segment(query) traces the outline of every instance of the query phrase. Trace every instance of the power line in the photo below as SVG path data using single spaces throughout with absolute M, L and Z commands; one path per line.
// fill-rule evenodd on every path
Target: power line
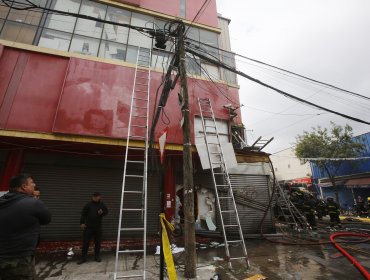
M 231 71 L 252 81 L 263 86 L 271 89 L 287 97 L 297 101 L 320 109 L 329 112 L 343 117 L 354 121 L 370 125 L 370 123 L 366 121 L 347 115 L 330 109 L 324 107 L 313 103 L 303 99 L 295 96 L 277 88 L 263 82 L 244 73 L 223 63 L 221 63 L 205 55 L 199 53 L 189 48 L 185 49 L 190 53 L 191 53 L 203 59 L 221 67 Z
M 211 0 L 205 0 L 203 4 L 200 8 L 197 13 L 194 17 L 190 24 L 184 33 L 184 36 L 186 36 L 186 35 L 193 24 L 194 23 L 199 19 L 201 15 L 204 11 L 207 6 L 209 5 L 210 1 Z
M 370 97 L 365 96 L 336 86 L 310 78 L 306 76 L 287 70 L 267 63 L 254 59 L 247 57 L 243 55 L 226 50 L 210 45 L 206 43 L 189 38 L 185 38 L 188 40 L 199 43 L 206 46 L 214 49 L 220 51 L 233 55 L 241 57 L 259 64 L 267 66 L 275 69 L 281 71 L 285 72 L 294 76 L 302 78 L 309 81 L 329 87 L 339 91 L 347 93 L 354 96 L 368 100 L 370 100 Z M 207 50 L 203 49 L 201 50 L 205 51 Z M 199 48 L 201 47 L 195 46 Z
M 241 105 L 241 109 L 243 107 L 245 107 L 255 110 L 272 114 L 276 115 L 289 116 L 315 116 L 325 114 L 327 113 L 322 113 L 306 114 L 286 114 L 279 112 L 273 112 L 261 109 L 256 108 L 251 106 L 245 105 Z

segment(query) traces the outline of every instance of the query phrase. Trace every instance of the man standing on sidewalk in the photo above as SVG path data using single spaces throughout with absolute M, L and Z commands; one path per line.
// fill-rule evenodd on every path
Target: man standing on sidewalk
M 33 197 L 36 185 L 33 180 L 32 176 L 28 174 L 19 174 L 11 179 L 10 183 L 9 192 L 0 197 L 0 280 L 32 280 L 36 279 L 34 253 L 39 239 L 40 229 L 40 225 L 45 225 L 51 222 L 51 214 L 42 201 Z
M 102 217 L 108 214 L 108 209 L 102 201 L 101 203 L 101 194 L 98 192 L 93 193 L 91 201 L 86 204 L 83 209 L 81 215 L 80 222 L 80 226 L 83 231 L 83 240 L 82 257 L 78 264 L 81 264 L 87 261 L 87 256 L 90 240 L 94 237 L 95 246 L 94 250 L 96 262 L 101 262 L 100 253 L 101 242 L 102 236 Z

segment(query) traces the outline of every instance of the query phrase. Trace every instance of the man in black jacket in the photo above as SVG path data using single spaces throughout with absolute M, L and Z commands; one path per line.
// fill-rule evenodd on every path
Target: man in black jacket
M 83 209 L 81 215 L 80 222 L 80 226 L 83 231 L 83 240 L 82 257 L 78 264 L 86 262 L 89 245 L 91 238 L 94 237 L 95 246 L 94 249 L 95 257 L 95 261 L 101 262 L 100 253 L 101 242 L 102 234 L 102 217 L 108 214 L 108 210 L 104 203 L 101 200 L 101 194 L 97 192 L 93 193 L 91 201 L 86 204 Z
M 0 280 L 12 280 L 14 279 L 21 280 L 25 279 L 30 280 L 36 279 L 34 254 L 40 233 L 40 225 L 45 225 L 51 222 L 51 214 L 42 201 L 33 197 L 33 193 L 36 185 L 30 174 L 19 174 L 11 179 L 8 193 L 0 197 Z

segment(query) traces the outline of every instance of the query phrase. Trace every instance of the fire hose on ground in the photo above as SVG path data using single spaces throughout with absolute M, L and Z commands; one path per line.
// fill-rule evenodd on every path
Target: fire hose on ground
M 369 235 L 368 234 L 364 234 L 345 232 L 338 232 L 340 233 L 335 233 L 331 235 L 330 236 L 330 240 L 332 243 L 336 248 L 338 250 L 354 265 L 356 266 L 356 267 L 361 273 L 365 278 L 365 279 L 370 280 L 370 275 L 362 265 L 353 257 L 345 250 L 338 244 L 335 242 L 335 238 L 340 237 L 346 236 L 355 237 L 369 237 Z

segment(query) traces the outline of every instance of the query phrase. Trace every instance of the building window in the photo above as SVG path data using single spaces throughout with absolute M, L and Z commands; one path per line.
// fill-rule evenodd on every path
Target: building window
M 28 44 L 32 44 L 37 30 L 37 27 L 25 24 L 17 23 L 18 22 L 7 21 L 2 29 L 1 38 L 6 40 L 23 43 Z
M 103 39 L 120 43 L 127 44 L 128 35 L 130 30 L 126 27 L 109 24 L 105 24 L 104 27 L 103 35 Z M 107 16 L 106 15 L 106 20 L 122 24 L 130 24 L 131 12 L 124 10 L 111 7 L 108 7 Z
M 152 55 L 152 62 L 151 64 L 153 68 L 158 68 L 164 70 L 166 70 L 168 67 L 174 53 L 162 51 L 157 50 L 153 50 Z
M 55 49 L 63 51 L 68 51 L 71 39 L 71 34 L 63 32 L 48 29 L 44 29 L 39 40 L 39 46 Z
M 146 48 L 151 48 L 152 44 L 152 38 L 149 36 L 143 35 L 141 32 L 134 30 L 131 29 L 129 35 L 128 44 L 134 46 L 138 46 Z M 136 26 L 148 28 L 154 28 L 153 24 L 154 20 L 154 18 L 141 14 L 136 13 L 132 13 L 131 24 L 131 25 Z
M 50 14 L 47 18 L 45 25 L 46 28 L 48 28 L 66 32 L 72 33 L 74 29 L 76 21 L 76 18 L 71 16 L 67 16 L 55 14 Z M 80 0 L 53 0 L 51 5 L 51 9 L 63 11 L 67 12 L 78 13 L 80 6 Z
M 234 54 L 224 51 L 220 51 L 220 58 L 222 62 L 229 66 L 233 68 L 235 68 L 235 59 Z M 236 74 L 226 69 L 222 69 L 222 79 L 232 84 L 237 84 Z
M 0 19 L 5 19 L 7 16 L 10 9 L 11 8 L 9 8 L 6 6 L 0 5 Z
M 193 58 L 189 57 L 186 57 L 186 69 L 189 74 L 200 76 L 201 74 L 201 67 L 200 60 L 198 59 Z
M 76 34 L 82 35 L 95 38 L 101 38 L 103 28 L 103 24 L 101 22 L 90 20 L 79 18 L 77 21 L 75 31 Z M 87 15 L 96 18 L 101 19 L 105 19 L 105 15 L 107 7 L 101 4 L 89 1 L 83 1 L 79 13 L 83 15 Z
M 126 56 L 127 46 L 125 45 L 107 41 L 103 41 L 100 46 L 99 53 L 99 57 L 111 59 L 115 59 L 124 61 L 126 60 Z
M 166 69 L 175 50 L 174 39 L 168 39 L 165 50 L 155 48 L 155 41 L 147 34 L 122 26 L 62 15 L 11 9 L 0 5 L 0 38 L 7 40 L 29 44 L 34 44 L 44 47 L 64 51 L 76 52 L 82 54 L 123 61 L 135 64 L 137 57 L 138 47 L 153 49 L 153 54 L 151 64 L 153 68 Z M 85 15 L 117 23 L 147 28 L 162 30 L 170 27 L 170 22 L 142 14 L 137 13 L 89 0 L 32 0 L 36 5 L 45 6 L 47 2 L 50 9 Z M 235 65 L 234 55 L 218 50 L 218 33 L 192 27 L 188 28 L 186 36 L 195 49 L 214 59 L 219 59 L 233 68 Z M 222 69 L 196 57 L 189 55 L 186 59 L 187 68 L 189 74 L 217 80 L 221 79 L 236 85 L 236 75 L 229 71 Z M 186 0 L 180 0 L 181 15 L 185 18 L 186 6 Z M 27 2 L 24 0 L 18 0 L 18 2 Z
M 0 6 L 0 18 L 6 19 L 6 22 L 2 25 L 0 38 L 3 39 L 22 43 L 29 44 L 33 44 L 36 32 L 41 19 L 42 13 L 33 11 L 23 10 L 10 9 L 7 7 Z M 42 7 L 44 7 L 46 3 L 46 0 L 34 0 L 33 3 Z M 17 7 L 21 7 L 22 4 L 27 4 L 26 0 L 20 0 L 15 3 L 11 5 L 17 5 Z
M 99 40 L 87 37 L 76 35 L 74 35 L 71 42 L 70 51 L 86 55 L 98 56 Z

